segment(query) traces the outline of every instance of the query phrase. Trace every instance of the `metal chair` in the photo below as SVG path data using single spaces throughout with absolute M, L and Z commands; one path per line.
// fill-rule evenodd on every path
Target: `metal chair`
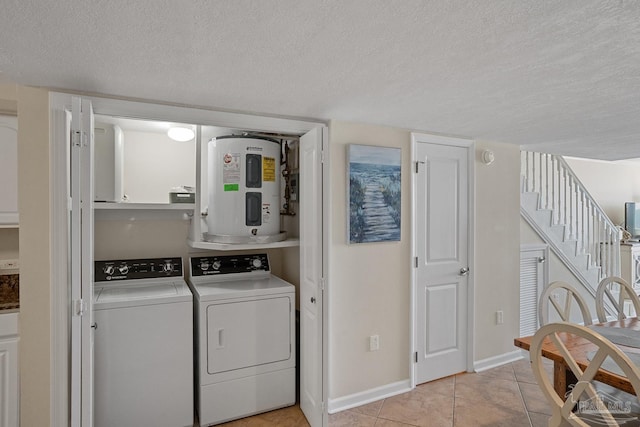
M 549 323 L 549 303 L 555 308 L 562 321 L 570 322 L 571 309 L 575 300 L 581 312 L 584 325 L 592 325 L 592 319 L 587 304 L 574 287 L 562 281 L 555 281 L 548 285 L 543 291 L 540 299 L 539 310 L 539 322 L 541 326 Z M 561 306 L 560 300 L 555 298 L 555 295 L 564 295 L 564 306 Z
M 601 335 L 586 327 L 566 322 L 547 324 L 538 330 L 531 341 L 530 358 L 536 380 L 552 409 L 552 415 L 548 426 L 581 426 L 598 425 L 615 426 L 637 420 L 637 414 L 630 413 L 629 407 L 637 405 L 637 397 L 627 393 L 624 401 L 613 401 L 604 393 L 597 390 L 594 377 L 606 359 L 610 358 L 625 375 L 636 392 L 640 392 L 640 369 L 617 347 Z M 566 365 L 573 373 L 577 379 L 576 384 L 568 390 L 564 402 L 553 387 L 553 380 L 545 368 L 542 359 L 542 345 L 548 338 L 563 356 Z M 571 339 L 571 336 L 577 336 L 585 339 L 596 345 L 597 349 L 586 369 L 581 368 L 563 342 L 562 338 Z
M 596 294 L 596 310 L 599 322 L 603 323 L 608 321 L 605 309 L 605 295 L 608 301 L 612 304 L 616 311 L 617 320 L 621 320 L 627 317 L 624 312 L 624 301 L 628 299 L 633 303 L 636 315 L 640 314 L 640 299 L 631 285 L 622 278 L 613 276 L 605 278 L 599 283 Z

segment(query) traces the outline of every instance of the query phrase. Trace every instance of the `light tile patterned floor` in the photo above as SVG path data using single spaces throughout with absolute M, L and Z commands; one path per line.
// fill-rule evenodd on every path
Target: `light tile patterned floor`
M 538 427 L 547 426 L 550 413 L 550 407 L 537 385 L 528 360 L 522 360 L 480 373 L 460 374 L 420 385 L 410 392 L 330 415 L 329 420 L 329 427 L 375 426 L 380 427 L 416 426 L 435 427 L 464 427 L 493 426 L 515 427 L 524 426 Z M 309 426 L 298 406 L 294 406 L 223 424 L 226 427 L 268 427 L 272 426 L 286 427 Z M 553 366 L 548 363 L 548 367 L 550 374 Z

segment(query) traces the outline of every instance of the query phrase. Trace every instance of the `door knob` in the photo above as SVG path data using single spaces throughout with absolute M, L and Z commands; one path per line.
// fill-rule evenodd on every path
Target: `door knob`
M 315 304 L 316 300 L 316 299 L 315 297 L 311 297 L 310 302 L 314 304 Z
M 468 267 L 464 267 L 460 269 L 460 276 L 467 276 L 469 273 L 470 269 Z

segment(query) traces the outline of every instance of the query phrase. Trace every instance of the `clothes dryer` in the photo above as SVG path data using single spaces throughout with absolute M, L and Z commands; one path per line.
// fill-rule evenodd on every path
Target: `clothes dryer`
M 201 426 L 207 426 L 295 404 L 295 286 L 270 273 L 269 262 L 266 254 L 195 257 L 190 259 L 191 272 L 189 282 L 194 298 L 196 337 L 196 408 Z

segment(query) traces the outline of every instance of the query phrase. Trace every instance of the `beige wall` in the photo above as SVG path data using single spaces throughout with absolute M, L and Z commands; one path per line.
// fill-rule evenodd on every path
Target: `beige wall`
M 331 231 L 329 284 L 330 288 L 329 351 L 329 399 L 336 399 L 408 379 L 410 375 L 410 278 L 411 268 L 410 227 L 411 135 L 409 131 L 376 126 L 332 121 L 330 127 L 331 171 Z M 475 362 L 514 351 L 513 338 L 518 335 L 519 315 L 519 148 L 514 145 L 479 142 L 476 147 L 477 159 L 484 148 L 494 150 L 496 161 L 489 166 L 476 162 L 476 177 L 475 296 Z M 352 143 L 403 148 L 402 159 L 402 241 L 394 243 L 348 245 L 346 237 L 346 145 Z M 373 334 L 380 334 L 380 351 L 368 352 L 367 337 Z M 504 310 L 504 325 L 495 325 L 495 310 Z
M 330 398 L 337 398 L 409 378 L 409 355 L 410 235 L 410 132 L 382 127 L 333 121 L 330 123 L 331 213 L 329 292 L 329 334 Z M 352 143 L 402 148 L 402 195 L 401 242 L 347 245 L 346 201 L 347 145 Z M 374 334 L 380 335 L 380 350 L 373 352 L 368 352 L 368 337 Z
M 632 162 L 628 161 L 612 162 L 584 159 L 564 158 L 596 201 L 615 224 L 620 225 L 624 223 L 624 203 L 630 201 L 640 202 L 640 162 Z
M 20 338 L 19 353 L 21 400 L 21 426 L 50 426 L 51 372 L 51 339 L 50 330 L 51 308 L 50 245 L 50 158 L 49 135 L 49 106 L 48 91 L 24 87 L 17 87 L 18 113 L 19 168 L 18 177 L 19 182 L 20 246 L 21 277 L 20 296 Z
M 519 333 L 519 249 L 520 243 L 519 228 L 520 208 L 519 199 L 520 153 L 519 147 L 515 145 L 484 142 L 480 141 L 476 145 L 476 215 L 475 240 L 475 362 L 514 351 L 513 340 Z M 480 155 L 484 149 L 489 149 L 495 153 L 495 161 L 490 165 L 486 165 L 480 161 Z M 496 310 L 504 311 L 504 324 L 496 325 Z
M 410 131 L 335 121 L 330 125 L 331 162 L 330 309 L 329 329 L 330 351 L 330 398 L 336 398 L 409 379 L 410 223 Z M 49 188 L 49 127 L 48 92 L 36 89 L 21 88 L 17 91 L 18 109 L 23 119 L 20 129 L 20 208 L 22 228 L 20 242 L 23 281 L 20 362 L 22 369 L 22 425 L 48 425 L 50 409 L 50 350 L 51 344 L 49 323 L 51 290 L 49 238 L 51 232 L 47 218 L 50 211 Z M 496 161 L 490 166 L 476 165 L 476 199 L 475 326 L 475 361 L 513 351 L 512 338 L 517 335 L 519 218 L 519 152 L 517 147 L 500 144 L 478 143 L 476 152 L 488 147 L 496 153 Z M 346 239 L 346 145 L 352 143 L 402 147 L 402 242 L 348 245 Z M 99 221 L 96 225 L 96 258 L 137 256 L 154 247 L 156 240 L 175 241 L 175 251 L 188 251 L 182 238 L 187 226 L 182 222 L 164 222 L 153 228 L 163 227 L 164 235 L 145 240 L 153 230 L 151 225 L 126 221 Z M 374 333 L 380 335 L 380 351 L 368 352 L 367 338 Z M 495 312 L 498 308 L 504 311 L 505 325 L 495 326 Z M 119 237 L 130 239 L 131 233 L 137 237 L 134 245 L 123 246 Z M 274 267 L 282 271 L 282 263 L 279 259 Z M 114 232 L 109 230 L 118 222 Z

